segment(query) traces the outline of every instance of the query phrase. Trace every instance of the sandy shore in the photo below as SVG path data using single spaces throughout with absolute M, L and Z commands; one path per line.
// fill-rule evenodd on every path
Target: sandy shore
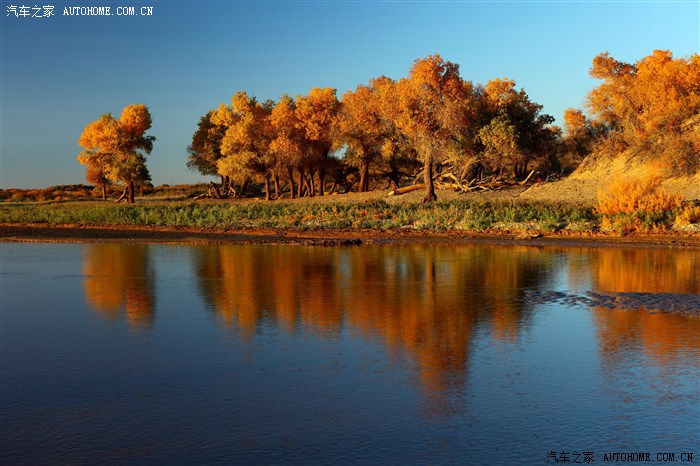
M 459 232 L 431 233 L 412 230 L 311 230 L 304 231 L 273 229 L 238 230 L 222 231 L 167 227 L 59 225 L 37 224 L 0 224 L 0 242 L 78 242 L 158 243 L 181 244 L 294 244 L 328 246 L 337 245 L 432 243 L 466 244 L 479 243 L 511 245 L 593 247 L 641 247 L 700 248 L 700 236 L 640 235 L 629 237 L 618 237 L 587 232 L 564 232 L 548 234 L 537 232 L 518 232 L 498 231 L 481 233 Z

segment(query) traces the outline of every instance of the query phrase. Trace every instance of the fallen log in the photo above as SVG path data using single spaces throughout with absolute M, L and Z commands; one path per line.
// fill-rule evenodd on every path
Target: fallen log
M 421 190 L 426 188 L 425 184 L 416 184 L 414 185 L 413 185 L 397 189 L 388 193 L 389 196 L 400 195 L 408 193 L 414 191 Z
M 532 170 L 529 174 L 523 181 L 519 183 L 521 186 L 525 185 L 534 173 L 535 171 L 536 170 Z

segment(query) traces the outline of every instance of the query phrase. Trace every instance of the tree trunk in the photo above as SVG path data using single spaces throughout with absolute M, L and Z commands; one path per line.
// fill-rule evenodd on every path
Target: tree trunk
M 319 177 L 319 195 L 324 197 L 325 193 L 324 189 L 325 175 L 325 163 L 323 163 L 319 169 L 318 173 Z
M 276 172 L 273 177 L 275 191 L 275 195 L 276 199 L 280 199 L 280 187 L 279 176 Z
M 105 200 L 107 199 L 107 192 L 106 183 L 102 183 L 102 199 Z
M 290 182 L 290 196 L 293 200 L 296 196 L 296 194 L 294 180 L 293 171 L 290 167 L 288 170 L 288 175 Z
M 360 167 L 360 179 L 358 191 L 363 192 L 369 191 L 368 190 L 369 163 L 363 160 Z
M 425 196 L 422 201 L 424 203 L 428 203 L 436 201 L 437 199 L 434 188 L 433 175 L 433 160 L 432 153 L 425 154 L 424 167 L 424 177 L 426 189 Z
M 226 176 L 224 175 L 220 175 L 221 181 L 221 191 L 216 195 L 221 195 L 222 192 L 224 196 L 228 194 L 228 190 L 226 180 Z
M 221 198 L 221 193 L 219 189 L 215 183 L 211 181 L 210 182 L 210 192 L 211 194 L 211 189 L 213 189 L 215 193 L 215 196 L 217 199 Z
M 241 185 L 240 192 L 240 197 L 244 197 L 247 186 L 249 182 L 250 181 L 246 178 L 242 183 Z
M 270 188 L 271 188 L 270 184 L 270 180 L 269 176 L 265 176 L 265 200 L 268 201 L 270 200 Z
M 303 194 L 304 184 L 304 177 L 302 169 L 299 169 L 299 179 L 298 186 L 297 197 L 301 198 Z
M 520 179 L 524 178 L 527 172 L 527 163 L 525 163 L 521 165 L 515 165 L 514 176 L 515 174 L 516 179 Z
M 129 184 L 129 191 L 128 202 L 131 203 L 135 203 L 135 182 L 133 181 L 132 180 Z
M 304 188 L 303 189 L 303 197 L 310 197 L 311 189 L 311 187 L 308 176 L 304 176 L 303 180 L 303 184 Z
M 549 158 L 550 166 L 553 171 L 558 172 L 561 170 L 561 165 L 557 156 L 553 151 L 549 153 Z
M 117 203 L 123 200 L 127 200 L 128 202 L 128 197 L 129 185 L 127 184 L 123 192 L 114 202 Z
M 417 185 L 412 185 L 401 188 L 398 188 L 389 193 L 389 195 L 394 195 L 396 196 L 423 189 L 425 189 L 427 185 L 423 184 L 415 184 Z
M 316 193 L 315 176 L 315 170 L 312 170 L 307 178 L 307 181 L 309 189 L 309 197 L 314 197 Z

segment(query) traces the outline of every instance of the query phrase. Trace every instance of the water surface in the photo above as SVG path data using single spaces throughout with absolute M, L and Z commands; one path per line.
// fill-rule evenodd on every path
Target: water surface
M 602 462 L 604 451 L 695 452 L 700 444 L 700 252 L 691 250 L 421 245 L 341 247 L 272 246 L 268 245 L 194 246 L 120 244 L 1 244 L 1 463 L 6 464 L 547 464 L 548 452 L 591 452 L 596 463 Z

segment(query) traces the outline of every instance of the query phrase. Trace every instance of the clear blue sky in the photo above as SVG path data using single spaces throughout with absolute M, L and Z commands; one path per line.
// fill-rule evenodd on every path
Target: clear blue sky
M 459 65 L 463 78 L 480 84 L 504 75 L 512 79 L 560 123 L 564 108 L 581 106 L 587 92 L 596 84 L 587 75 L 593 57 L 604 50 L 619 60 L 633 62 L 658 49 L 669 49 L 678 57 L 700 52 L 700 1 L 583 1 L 579 2 L 423 1 L 273 1 L 251 2 L 227 1 L 140 1 L 2 2 L 1 62 L 2 126 L 0 188 L 32 188 L 84 182 L 84 168 L 75 159 L 80 150 L 76 142 L 85 125 L 108 111 L 117 117 L 129 103 L 147 103 L 154 121 L 150 134 L 158 137 L 148 163 L 154 184 L 204 181 L 200 175 L 185 168 L 186 150 L 200 117 L 241 89 L 261 99 L 276 99 L 284 93 L 304 94 L 314 87 L 335 87 L 340 94 L 381 74 L 397 79 L 406 75 L 414 59 L 437 53 Z M 18 18 L 8 12 L 8 5 L 53 5 L 55 16 L 46 18 Z M 65 6 L 111 6 L 112 17 L 62 15 Z M 134 5 L 137 17 L 116 16 L 116 8 Z M 153 7 L 153 16 L 139 16 L 141 7 Z

